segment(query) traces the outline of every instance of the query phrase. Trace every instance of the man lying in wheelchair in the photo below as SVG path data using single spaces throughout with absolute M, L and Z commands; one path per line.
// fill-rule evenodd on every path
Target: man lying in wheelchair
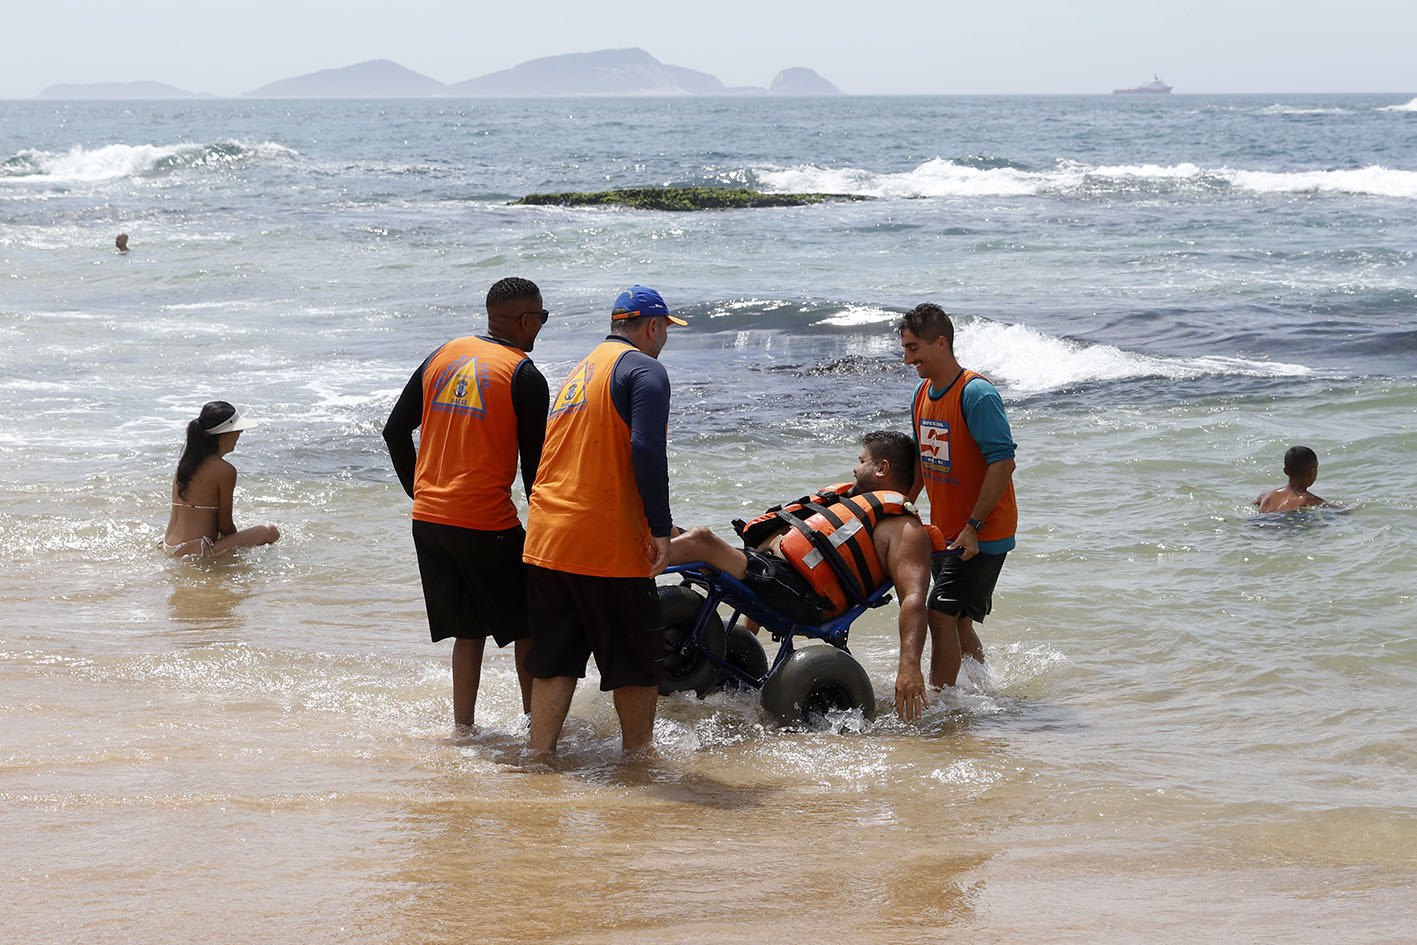
M 900 652 L 894 699 L 896 714 L 905 721 L 917 719 L 928 704 L 921 664 L 927 629 L 926 603 L 930 586 L 932 554 L 946 551 L 948 542 L 937 529 L 924 523 L 905 497 L 914 481 L 919 449 L 906 434 L 881 431 L 865 434 L 853 482 L 826 487 L 811 496 L 774 508 L 749 522 L 733 522 L 746 547 L 734 548 L 700 525 L 670 540 L 669 569 L 685 574 L 687 582 L 705 585 L 712 607 L 722 600 L 735 608 L 735 624 L 740 613 L 759 620 L 754 611 L 787 618 L 766 625 L 787 641 L 770 671 L 760 680 L 746 679 L 747 685 L 763 685 L 763 705 L 788 720 L 800 718 L 815 691 L 808 676 L 821 674 L 793 670 L 789 662 L 820 662 L 834 658 L 816 646 L 792 652 L 791 635 L 799 631 L 842 647 L 848 622 L 866 608 L 888 602 L 887 590 L 894 584 L 899 600 Z M 716 614 L 699 614 L 689 645 L 702 645 L 707 624 L 718 620 Z M 674 624 L 673 603 L 665 598 L 666 623 Z M 861 707 L 868 718 L 875 712 L 872 698 Z M 701 575 L 683 565 L 708 565 Z M 834 619 L 846 616 L 846 624 L 833 628 Z M 870 694 L 864 670 L 856 670 Z M 782 682 L 790 682 L 788 693 L 780 692 Z

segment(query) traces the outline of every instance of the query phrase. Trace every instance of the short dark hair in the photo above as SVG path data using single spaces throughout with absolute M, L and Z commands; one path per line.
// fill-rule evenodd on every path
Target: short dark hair
M 885 460 L 889 462 L 893 480 L 903 491 L 913 485 L 915 464 L 918 460 L 919 453 L 915 442 L 910 435 L 894 431 L 878 431 L 867 432 L 861 439 L 862 444 L 875 461 Z
M 506 301 L 522 298 L 526 298 L 540 294 L 539 286 L 529 280 L 516 277 L 508 277 L 500 280 L 492 285 L 487 294 L 485 303 L 487 307 Z
M 948 314 L 937 304 L 926 302 L 916 306 L 904 314 L 897 325 L 898 334 L 908 329 L 923 341 L 932 342 L 942 335 L 946 337 L 947 345 L 953 350 L 954 327 Z
M 1300 474 L 1316 468 L 1318 464 L 1317 457 L 1314 451 L 1309 447 L 1300 445 L 1291 447 L 1286 452 L 1284 458 L 1284 471 L 1288 474 Z

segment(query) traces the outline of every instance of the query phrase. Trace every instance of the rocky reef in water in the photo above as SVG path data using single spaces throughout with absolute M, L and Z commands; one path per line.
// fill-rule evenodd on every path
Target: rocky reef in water
M 870 199 L 856 195 L 817 193 L 791 194 L 773 194 L 744 189 L 701 187 L 663 187 L 659 188 L 634 188 L 595 192 L 574 192 L 531 194 L 510 203 L 516 205 L 598 206 L 623 206 L 638 209 L 673 211 L 687 211 L 800 206 L 815 204 L 830 200 L 859 200 Z

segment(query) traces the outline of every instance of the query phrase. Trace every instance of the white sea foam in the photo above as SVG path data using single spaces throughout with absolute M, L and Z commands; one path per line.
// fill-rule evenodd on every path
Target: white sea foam
M 264 159 L 296 156 L 298 152 L 270 141 L 255 144 L 228 141 L 212 144 L 183 143 L 168 145 L 139 145 L 115 144 L 89 149 L 76 146 L 65 153 L 26 149 L 0 165 L 0 181 L 83 183 L 144 176 L 179 167 L 201 167 L 229 164 L 248 159 Z
M 908 172 L 879 173 L 857 168 L 827 168 L 814 165 L 800 165 L 789 168 L 755 168 L 755 176 L 766 189 L 790 193 L 828 192 L 884 198 L 959 196 L 1016 196 L 1036 194 L 1049 183 L 1046 175 L 1009 168 L 981 169 L 961 165 L 937 157 Z
M 1377 107 L 1379 111 L 1417 112 L 1417 98 L 1413 98 L 1412 100 L 1404 104 Z
M 1304 365 L 1217 356 L 1194 358 L 1175 358 L 1148 356 L 1107 345 L 1093 345 L 1054 337 L 1027 326 L 1001 323 L 980 318 L 966 321 L 959 326 L 956 343 L 961 360 L 982 373 L 1016 391 L 1027 393 L 1063 389 L 1079 384 L 1147 377 L 1184 379 L 1208 375 L 1273 376 L 1305 376 L 1314 372 Z M 869 306 L 849 306 L 843 311 L 816 323 L 844 327 L 861 327 L 894 322 L 900 315 Z M 884 347 L 895 349 L 894 335 L 882 339 Z M 877 347 L 856 354 L 881 354 Z
M 1312 373 L 1311 369 L 1301 365 L 1221 357 L 1189 358 L 1155 357 L 1127 351 L 1108 345 L 1091 345 L 1050 336 L 1026 326 L 977 320 L 961 324 L 956 341 L 960 361 L 1016 391 L 1027 393 L 1063 389 L 1080 384 L 1148 377 L 1182 379 L 1219 374 L 1251 376 L 1300 376 Z
M 1397 170 L 1372 165 L 1358 169 L 1289 172 L 1237 171 L 1231 172 L 1233 183 L 1236 187 L 1261 193 L 1342 193 L 1404 198 L 1417 198 L 1417 171 Z
M 1300 116 L 1311 115 L 1342 114 L 1348 111 L 1347 109 L 1332 107 L 1300 107 L 1274 104 L 1259 110 L 1261 114 L 1286 115 Z
M 1133 178 L 1165 180 L 1189 179 L 1199 177 L 1204 173 L 1197 165 L 1187 162 L 1175 165 L 1158 165 L 1154 164 L 1132 165 L 1100 165 L 1089 168 L 1069 162 L 1067 166 L 1074 168 L 1074 176 L 1080 171 L 1082 174 L 1100 178 L 1125 179 Z
M 1091 165 L 1061 160 L 1049 171 L 1026 171 L 1013 168 L 978 169 L 935 158 L 910 171 L 880 173 L 858 168 L 829 168 L 804 164 L 789 168 L 758 168 L 753 171 L 761 187 L 768 190 L 791 193 L 823 192 L 852 194 L 883 199 L 1055 195 L 1106 192 L 1113 186 L 1133 191 L 1152 182 L 1158 189 L 1230 187 L 1259 193 L 1338 193 L 1417 199 L 1417 171 L 1397 170 L 1376 165 L 1355 169 L 1278 172 L 1204 167 L 1188 161 L 1175 164 Z
M 866 306 L 848 306 L 845 310 L 834 315 L 820 320 L 817 324 L 831 325 L 842 327 L 853 327 L 894 321 L 900 315 L 877 308 Z

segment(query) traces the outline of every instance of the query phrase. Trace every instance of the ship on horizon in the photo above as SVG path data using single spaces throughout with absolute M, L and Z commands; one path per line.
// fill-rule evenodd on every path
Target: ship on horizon
M 1119 89 L 1114 89 L 1112 94 L 1170 94 L 1173 86 L 1168 85 L 1154 73 L 1153 80 L 1136 87 Z

